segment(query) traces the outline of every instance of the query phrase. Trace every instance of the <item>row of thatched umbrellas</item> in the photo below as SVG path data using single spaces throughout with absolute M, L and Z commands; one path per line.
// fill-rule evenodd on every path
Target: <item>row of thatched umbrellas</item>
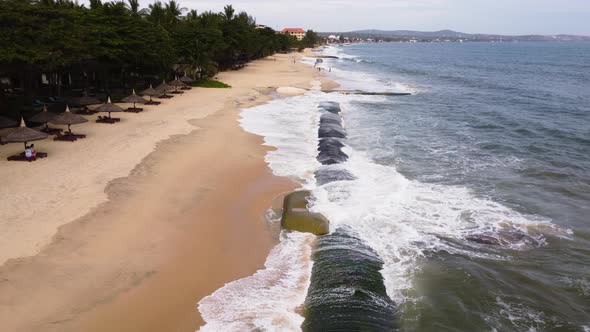
M 76 138 L 85 137 L 85 135 L 77 135 L 72 133 L 71 129 L 71 125 L 88 122 L 89 120 L 80 115 L 72 113 L 67 105 L 65 111 L 59 114 L 48 112 L 47 107 L 44 106 L 43 111 L 35 115 L 28 120 L 45 124 L 45 126 L 41 131 L 29 128 L 25 124 L 24 119 L 20 119 L 20 126 L 11 130 L 8 134 L 2 137 L 2 143 L 23 143 L 26 150 L 28 142 L 45 139 L 51 134 L 61 135 L 61 129 L 51 128 L 47 125 L 50 123 L 61 125 L 67 125 L 68 129 L 64 136 L 68 136 Z M 161 103 L 152 100 L 152 96 L 170 98 L 171 96 L 165 97 L 167 91 L 173 88 L 176 92 L 178 87 L 186 87 L 188 83 L 194 81 L 186 75 L 178 79 L 176 79 L 168 84 L 164 81 L 155 90 L 151 86 L 142 92 L 142 94 L 150 97 L 149 101 L 136 94 L 134 89 L 131 95 L 121 100 L 124 102 L 133 104 L 133 108 L 129 108 L 129 110 L 137 110 L 136 103 L 156 105 Z M 112 103 L 109 96 L 107 102 L 95 109 L 95 112 L 104 112 L 108 113 L 108 118 L 103 120 L 112 124 L 111 112 L 124 112 L 120 106 Z M 74 98 L 70 101 L 77 105 L 86 106 L 100 103 L 99 99 L 86 95 L 80 97 Z M 18 122 L 5 117 L 0 116 L 0 128 L 15 126 Z M 16 155 L 9 158 L 22 160 L 22 156 Z

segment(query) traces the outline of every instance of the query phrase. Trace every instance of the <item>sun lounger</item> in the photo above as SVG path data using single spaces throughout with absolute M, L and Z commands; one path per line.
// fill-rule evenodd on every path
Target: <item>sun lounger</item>
M 104 116 L 99 116 L 96 121 L 98 123 L 104 123 L 113 124 L 120 121 L 122 119 L 118 118 L 111 118 Z
M 147 105 L 159 105 L 162 103 L 158 101 L 152 101 L 154 100 L 150 101 L 149 101 L 144 104 Z
M 175 91 L 170 92 L 173 94 L 182 94 L 185 92 L 177 90 Z
M 7 158 L 8 161 L 26 161 L 30 162 L 34 161 L 39 158 L 45 158 L 47 157 L 47 153 L 41 152 L 37 152 L 35 157 L 34 157 L 27 158 L 24 153 L 24 152 L 19 154 L 8 157 Z
M 189 86 L 184 86 L 180 88 L 182 89 L 180 90 L 190 90 L 193 88 Z
M 50 135 L 60 135 L 63 130 L 64 129 L 56 128 L 52 128 L 49 127 L 41 129 L 41 131 L 46 133 Z
M 77 137 L 68 135 L 59 135 L 54 138 L 54 141 L 66 141 L 73 142 L 77 140 Z
M 164 94 L 164 95 L 159 96 L 158 98 L 163 99 L 170 99 L 174 97 L 175 96 L 169 95 Z
M 77 139 L 81 139 L 86 138 L 86 135 L 84 134 L 77 134 L 69 132 L 65 132 L 65 133 L 57 135 L 54 139 L 54 141 L 68 141 L 73 142 L 77 140 Z
M 141 108 L 136 108 L 130 107 L 126 109 L 125 112 L 129 112 L 138 113 L 143 111 L 145 109 Z

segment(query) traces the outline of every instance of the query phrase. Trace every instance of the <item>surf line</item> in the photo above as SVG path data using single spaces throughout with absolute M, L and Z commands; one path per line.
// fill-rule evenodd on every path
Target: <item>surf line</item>
M 336 330 L 341 329 L 399 330 L 399 324 L 396 318 L 396 305 L 387 295 L 383 277 L 381 273 L 384 263 L 377 253 L 371 248 L 349 227 L 339 227 L 331 234 L 329 220 L 320 213 L 312 212 L 309 208 L 313 201 L 312 192 L 307 190 L 299 190 L 291 193 L 284 197 L 281 226 L 285 230 L 311 233 L 317 236 L 311 258 L 314 262 L 311 273 L 310 284 L 303 307 L 304 321 L 302 325 L 302 331 Z M 322 166 L 315 171 L 316 184 L 321 186 L 338 181 L 351 181 L 357 179 L 354 175 L 338 165 L 348 160 L 349 156 L 342 151 L 347 134 L 342 122 L 340 105 L 335 102 L 321 102 L 318 107 L 320 118 L 318 133 L 319 142 L 317 159 Z

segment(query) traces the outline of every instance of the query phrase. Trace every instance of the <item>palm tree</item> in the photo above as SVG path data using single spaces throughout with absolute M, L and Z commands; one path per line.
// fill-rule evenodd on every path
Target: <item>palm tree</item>
M 159 1 L 154 1 L 154 3 L 149 5 L 149 15 L 147 16 L 148 20 L 154 24 L 159 24 L 163 23 L 165 14 L 164 8 L 161 2 Z
M 187 10 L 187 8 L 183 7 L 181 8 L 178 3 L 174 0 L 170 0 L 165 6 L 164 11 L 165 9 L 165 14 L 166 20 L 167 22 L 172 24 L 178 21 L 183 12 Z
M 232 5 L 226 5 L 224 8 L 224 15 L 226 19 L 226 20 L 230 20 L 233 18 L 235 11 Z
M 197 10 L 192 9 L 192 10 L 189 11 L 186 16 L 186 20 L 190 21 L 194 21 L 198 19 L 198 15 Z
M 140 5 L 138 0 L 127 0 L 128 2 L 126 5 L 127 9 L 133 14 L 139 15 L 139 9 Z
M 126 6 L 124 2 L 107 2 L 102 5 L 102 6 L 106 13 L 117 16 L 125 16 L 127 11 L 127 10 Z
M 99 8 L 102 7 L 102 1 L 100 0 L 89 0 L 90 8 L 94 10 Z

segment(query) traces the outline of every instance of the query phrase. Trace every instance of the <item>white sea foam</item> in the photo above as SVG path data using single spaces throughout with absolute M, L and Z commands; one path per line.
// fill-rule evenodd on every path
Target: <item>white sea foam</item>
M 312 235 L 300 233 L 286 233 L 281 236 L 281 241 L 271 252 L 265 263 L 265 268 L 248 277 L 229 283 L 212 294 L 199 301 L 199 310 L 207 324 L 199 330 L 204 332 L 213 331 L 299 331 L 304 318 L 298 312 L 298 306 L 304 302 L 309 282 L 312 264 L 310 258 Z
M 412 286 L 412 274 L 421 267 L 416 262 L 430 250 L 440 250 L 470 256 L 484 256 L 489 259 L 507 259 L 490 253 L 482 253 L 451 246 L 441 239 L 447 238 L 462 240 L 469 234 L 491 233 L 508 229 L 527 233 L 531 230 L 547 229 L 566 236 L 563 231 L 553 227 L 548 219 L 521 214 L 494 201 L 476 197 L 466 188 L 424 183 L 406 178 L 393 167 L 375 163 L 365 154 L 348 147 L 343 149 L 350 157 L 348 161 L 335 167 L 343 167 L 358 178 L 352 181 L 339 181 L 317 186 L 313 172 L 322 167 L 316 160 L 318 139 L 317 130 L 319 119 L 318 103 L 322 101 L 335 101 L 341 104 L 344 121 L 348 112 L 354 112 L 354 102 L 368 99 L 374 101 L 382 97 L 370 96 L 328 94 L 313 90 L 303 96 L 281 99 L 243 111 L 241 125 L 246 130 L 264 137 L 264 144 L 276 148 L 264 157 L 275 175 L 302 179 L 304 187 L 313 191 L 315 199 L 310 208 L 327 216 L 333 229 L 341 225 L 351 226 L 385 261 L 383 273 L 388 294 L 397 303 L 407 300 L 404 295 Z M 298 330 L 302 319 L 293 309 L 304 301 L 305 293 L 301 280 L 308 280 L 310 271 L 308 239 L 291 235 L 282 240 L 270 256 L 266 268 L 255 275 L 229 284 L 201 302 L 199 308 L 208 324 L 205 330 Z M 284 275 L 299 282 L 276 283 Z M 543 232 L 535 231 L 532 236 L 541 241 Z M 519 243 L 514 243 L 514 249 L 519 249 Z

